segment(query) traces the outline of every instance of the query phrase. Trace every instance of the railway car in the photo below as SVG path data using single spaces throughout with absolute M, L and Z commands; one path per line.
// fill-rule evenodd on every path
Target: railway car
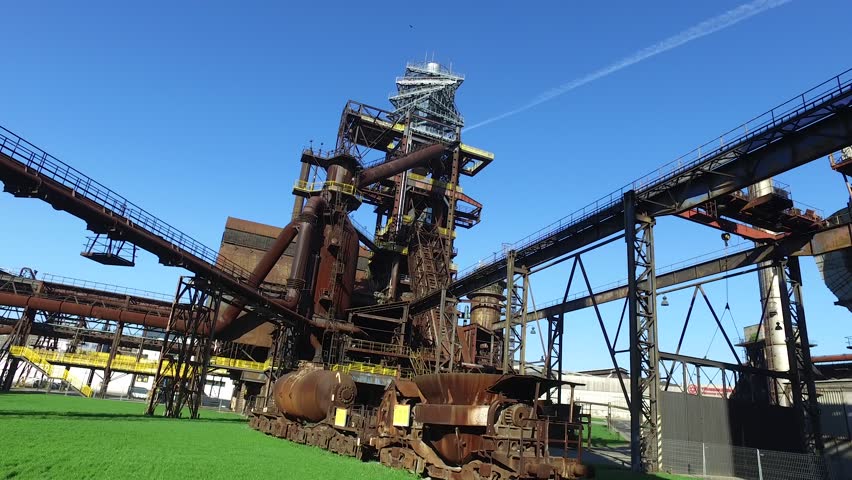
M 557 406 L 540 399 L 549 389 L 561 387 L 560 382 L 534 376 L 473 373 L 443 373 L 418 375 L 408 379 L 398 378 L 391 380 L 380 397 L 373 392 L 359 393 L 359 386 L 370 386 L 356 383 L 350 374 L 305 365 L 296 371 L 281 377 L 274 385 L 274 401 L 251 412 L 250 426 L 270 435 L 326 449 L 339 454 L 367 460 L 378 460 L 383 464 L 433 478 L 453 480 L 504 479 L 569 479 L 591 477 L 592 469 L 582 463 L 583 424 L 556 417 Z M 579 407 L 574 407 L 571 419 L 579 417 Z

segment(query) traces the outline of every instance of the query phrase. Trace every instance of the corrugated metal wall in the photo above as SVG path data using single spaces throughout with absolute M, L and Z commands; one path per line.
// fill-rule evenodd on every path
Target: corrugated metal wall
M 820 417 L 822 429 L 824 435 L 832 438 L 849 440 L 852 429 L 852 407 L 850 407 L 850 400 L 852 400 L 852 391 L 843 388 L 819 387 L 818 390 L 821 413 Z
M 685 394 L 678 392 L 668 392 L 662 391 L 660 395 L 663 438 L 671 440 L 679 440 L 703 443 L 730 444 L 732 439 L 729 423 L 728 403 L 726 399 Z

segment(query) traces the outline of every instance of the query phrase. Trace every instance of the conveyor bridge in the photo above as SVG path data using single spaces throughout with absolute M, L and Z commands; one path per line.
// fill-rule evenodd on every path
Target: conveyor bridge
M 852 144 L 852 68 L 735 128 L 685 155 L 622 187 L 515 243 L 509 250 L 515 250 L 515 264 L 532 268 L 625 230 L 623 195 L 630 191 L 636 191 L 637 211 L 651 217 L 679 214 L 805 164 Z M 505 252 L 493 259 L 473 267 L 448 286 L 447 294 L 457 298 L 506 278 L 507 256 Z M 412 314 L 432 308 L 439 303 L 441 291 L 433 291 L 414 301 L 411 306 Z

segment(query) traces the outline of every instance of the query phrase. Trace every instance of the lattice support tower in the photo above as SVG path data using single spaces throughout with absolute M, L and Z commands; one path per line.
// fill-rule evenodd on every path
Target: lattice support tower
M 776 275 L 785 281 L 780 282 L 782 312 L 785 334 L 785 338 L 790 368 L 790 386 L 793 407 L 796 411 L 796 418 L 805 451 L 812 453 L 822 452 L 823 446 L 820 422 L 820 412 L 815 384 L 814 371 L 810 353 L 810 345 L 807 328 L 802 290 L 802 282 L 799 257 L 791 256 L 776 265 Z
M 662 461 L 662 438 L 658 396 L 660 389 L 659 360 L 659 348 L 657 331 L 656 284 L 653 231 L 654 219 L 638 212 L 635 192 L 631 190 L 624 195 L 625 229 L 625 238 L 627 245 L 628 275 L 628 295 L 630 350 L 630 360 L 631 466 L 634 471 L 656 472 L 660 469 Z
M 525 267 L 516 263 L 516 253 L 513 249 L 507 253 L 507 276 L 505 325 L 503 335 L 503 371 L 507 373 L 515 369 L 514 360 L 518 356 L 517 373 L 526 374 L 526 334 L 530 271 Z M 514 327 L 519 325 L 519 329 Z
M 164 417 L 180 418 L 184 407 L 190 408 L 190 418 L 198 418 L 198 411 L 203 397 L 211 351 L 213 333 L 221 299 L 221 292 L 205 280 L 195 277 L 187 277 L 182 276 L 179 280 L 160 354 L 158 369 L 150 396 L 146 414 L 152 415 L 161 398 L 165 404 Z
M 548 351 L 545 358 L 545 378 L 553 378 L 562 381 L 562 372 L 563 368 L 562 353 L 564 326 L 564 314 L 562 315 L 552 315 L 547 318 L 548 326 L 547 345 Z M 552 390 L 548 393 L 549 399 L 557 403 L 561 403 L 562 399 L 562 388 L 557 388 Z

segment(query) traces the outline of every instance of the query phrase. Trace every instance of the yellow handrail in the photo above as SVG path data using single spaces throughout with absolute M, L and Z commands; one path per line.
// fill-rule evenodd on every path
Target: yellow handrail
M 14 356 L 20 357 L 25 359 L 43 371 L 48 377 L 53 378 L 53 364 L 49 362 L 45 355 L 31 348 L 23 346 L 11 346 L 10 353 Z M 64 370 L 59 378 L 65 381 L 80 392 L 83 396 L 90 397 L 93 395 L 93 390 L 80 379 L 76 378 L 68 369 Z
M 12 355 L 23 357 L 46 371 L 52 363 L 99 369 L 105 369 L 108 362 L 109 354 L 102 352 L 81 352 L 71 353 L 48 350 L 38 350 L 18 346 L 11 349 Z M 116 354 L 112 362 L 111 369 L 146 375 L 155 375 L 159 364 L 159 360 L 147 359 L 141 359 L 137 361 L 136 356 Z M 271 367 L 271 361 L 261 362 L 213 356 L 210 361 L 210 365 L 215 367 L 246 370 L 260 372 L 265 371 Z M 163 363 L 163 371 L 165 376 L 174 376 L 175 368 L 170 360 Z M 44 369 L 37 362 L 45 364 Z
M 388 367 L 361 362 L 352 362 L 354 363 L 342 364 L 334 364 L 329 367 L 333 371 L 338 371 L 343 373 L 360 372 L 391 376 L 399 376 L 399 371 L 395 368 Z
M 359 201 L 364 199 L 363 197 L 353 184 L 349 184 L 335 181 L 309 182 L 300 180 L 295 182 L 294 186 L 294 190 L 310 193 L 320 192 L 325 189 L 327 190 L 336 191 L 356 197 Z

